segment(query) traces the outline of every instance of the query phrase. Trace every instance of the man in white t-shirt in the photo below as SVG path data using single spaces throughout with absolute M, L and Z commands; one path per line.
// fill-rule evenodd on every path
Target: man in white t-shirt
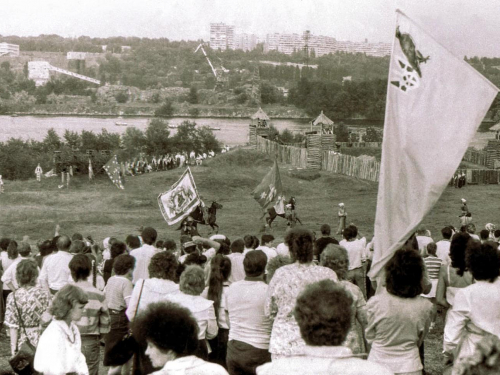
M 422 256 L 425 257 L 427 256 L 426 249 L 426 247 L 429 243 L 434 242 L 429 231 L 423 226 L 420 226 L 417 230 L 417 234 L 416 238 L 418 243 L 419 251 Z
M 261 245 L 256 248 L 255 250 L 261 250 L 266 254 L 268 261 L 268 262 L 279 254 L 277 252 L 272 246 L 274 240 L 274 236 L 270 234 L 263 234 L 261 237 Z
M 243 263 L 245 256 L 243 253 L 244 249 L 244 241 L 241 239 L 237 239 L 232 242 L 230 247 L 231 249 L 231 254 L 227 255 L 231 262 L 231 273 L 228 279 L 229 282 L 232 283 L 245 279 L 245 273 Z
M 157 231 L 153 228 L 147 227 L 143 229 L 141 236 L 143 240 L 143 245 L 140 247 L 130 252 L 130 253 L 136 260 L 135 268 L 133 274 L 133 279 L 132 281 L 134 285 L 141 279 L 149 279 L 149 273 L 148 269 L 151 259 L 159 250 L 152 245 L 156 242 L 157 236 Z
M 437 257 L 442 260 L 443 264 L 446 265 L 451 264 L 451 260 L 449 256 L 450 247 L 451 243 L 451 238 L 453 234 L 453 231 L 449 226 L 442 228 L 441 233 L 444 238 L 436 243 L 437 248 L 436 253 Z
M 272 321 L 265 315 L 264 308 L 268 287 L 264 280 L 264 274 L 267 262 L 267 258 L 264 252 L 256 250 L 247 253 L 243 261 L 245 274 L 244 280 L 233 283 L 229 288 L 226 298 L 226 307 L 229 317 L 230 327 L 226 361 L 229 373 L 234 374 L 244 374 L 255 373 L 255 368 L 272 360 L 269 351 L 269 344 L 272 325 Z
M 339 245 L 345 247 L 349 256 L 348 279 L 360 288 L 366 300 L 365 276 L 364 274 L 363 263 L 367 260 L 366 247 L 366 238 L 357 239 L 358 232 L 357 227 L 353 225 L 349 225 L 343 232 L 344 240 L 340 241 Z

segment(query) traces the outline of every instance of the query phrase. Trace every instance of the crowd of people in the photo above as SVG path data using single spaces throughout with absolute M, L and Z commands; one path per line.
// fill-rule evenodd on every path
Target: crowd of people
M 373 254 L 373 240 L 367 241 L 353 224 L 345 226 L 339 239 L 333 238 L 329 224 L 323 224 L 317 239 L 315 232 L 302 227 L 288 228 L 281 244 L 267 232 L 259 238 L 250 234 L 231 240 L 221 233 L 208 238 L 184 234 L 178 243 L 172 239 L 160 239 L 156 230 L 148 227 L 123 239 L 108 237 L 100 245 L 89 236 L 59 234 L 59 227 L 54 237 L 31 245 L 28 237 L 19 242 L 4 237 L 0 240 L 3 292 L 1 317 L 10 341 L 12 367 L 21 373 L 98 375 L 100 367 L 106 366 L 109 374 L 232 374 L 401 374 L 425 374 L 424 342 L 429 331 L 435 330 L 439 310 L 444 319 L 443 346 L 444 372 L 450 374 L 500 373 L 500 260 L 499 251 L 500 231 L 491 223 L 476 236 L 473 223 L 456 229 L 449 225 L 442 228 L 439 241 L 435 242 L 426 228 L 422 227 L 393 255 L 384 268 L 383 282 L 376 286 L 366 277 Z
M 216 153 L 212 150 L 208 150 L 207 152 L 199 152 L 191 151 L 190 153 L 186 152 L 180 152 L 176 154 L 169 154 L 157 156 L 153 156 L 149 158 L 145 156 L 141 156 L 125 162 L 124 167 L 125 175 L 132 176 L 148 173 L 173 169 L 190 165 L 202 165 L 203 160 L 215 157 Z M 231 149 L 226 145 L 221 149 L 221 153 L 225 153 Z

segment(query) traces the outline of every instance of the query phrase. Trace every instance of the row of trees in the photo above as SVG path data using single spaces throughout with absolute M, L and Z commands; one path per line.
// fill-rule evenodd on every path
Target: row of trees
M 211 150 L 219 152 L 221 148 L 220 144 L 209 127 L 197 127 L 195 122 L 185 121 L 178 126 L 176 134 L 172 135 L 168 126 L 168 122 L 158 119 L 152 119 L 145 131 L 132 127 L 127 128 L 123 135 L 112 133 L 103 128 L 100 134 L 84 130 L 80 133 L 67 130 L 61 138 L 52 128 L 48 131 L 43 141 L 13 139 L 0 143 L 0 171 L 5 179 L 27 179 L 33 177 L 36 166 L 39 162 L 45 172 L 54 168 L 54 151 L 60 151 L 59 157 L 62 165 L 73 165 L 76 172 L 87 172 L 88 160 L 87 150 L 93 150 L 93 160 L 95 172 L 102 172 L 101 168 L 110 158 L 109 154 L 117 154 L 120 161 L 130 160 L 142 154 L 152 157 L 180 152 L 207 152 Z M 103 156 L 102 151 L 106 151 Z

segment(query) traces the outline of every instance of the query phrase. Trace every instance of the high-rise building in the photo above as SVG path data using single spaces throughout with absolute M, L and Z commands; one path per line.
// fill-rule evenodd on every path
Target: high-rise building
M 222 23 L 210 23 L 210 48 L 217 50 L 227 50 L 227 41 L 226 24 Z
M 3 42 L 4 43 L 0 43 L 0 56 L 6 55 L 13 56 L 19 56 L 19 50 L 20 52 L 19 45 L 11 44 Z

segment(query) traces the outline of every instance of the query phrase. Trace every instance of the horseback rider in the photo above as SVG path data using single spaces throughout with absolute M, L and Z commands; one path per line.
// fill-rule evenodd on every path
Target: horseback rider
M 192 216 L 188 216 L 183 222 L 181 228 L 181 237 L 182 235 L 195 236 L 199 236 L 199 235 L 195 221 Z
M 208 208 L 205 204 L 201 195 L 200 198 L 200 204 L 199 206 L 202 212 L 203 216 L 203 218 L 204 222 L 208 224 L 209 220 L 209 215 Z

